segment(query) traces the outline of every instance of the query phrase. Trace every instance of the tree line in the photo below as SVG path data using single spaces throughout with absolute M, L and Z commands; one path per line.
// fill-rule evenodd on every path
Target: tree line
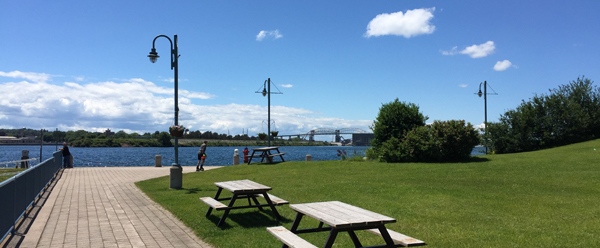
M 523 100 L 521 104 L 515 109 L 506 111 L 497 122 L 488 123 L 487 133 L 482 142 L 491 147 L 495 153 L 509 153 L 531 151 L 560 146 L 600 138 L 600 90 L 591 80 L 583 77 L 577 79 L 553 89 L 549 89 L 549 94 L 536 94 L 527 101 Z
M 137 147 L 168 147 L 173 146 L 172 137 L 168 132 L 155 131 L 154 133 L 147 132 L 143 134 L 135 133 L 127 133 L 123 130 L 109 134 L 97 132 L 91 132 L 83 130 L 71 131 L 62 131 L 56 130 L 52 131 L 44 130 L 37 130 L 24 128 L 22 129 L 0 129 L 0 133 L 4 133 L 6 136 L 23 137 L 35 137 L 39 140 L 43 131 L 43 138 L 44 142 L 59 143 L 68 142 L 70 146 L 83 147 L 119 147 L 126 145 Z M 240 142 L 210 142 L 216 146 L 249 145 L 255 144 L 260 146 L 262 143 L 257 136 L 249 136 L 246 134 L 231 135 L 208 131 L 202 132 L 197 130 L 186 132 L 180 139 L 193 139 L 240 141 Z M 295 137 L 285 143 L 278 139 L 282 145 L 304 145 L 300 143 L 306 140 Z M 198 146 L 203 142 L 190 142 L 186 144 L 179 144 L 182 146 Z M 312 145 L 328 145 L 319 141 Z M 246 143 L 249 141 L 255 141 L 252 143 Z

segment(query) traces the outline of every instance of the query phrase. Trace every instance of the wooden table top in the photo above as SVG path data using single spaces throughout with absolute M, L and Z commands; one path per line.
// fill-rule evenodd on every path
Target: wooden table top
M 290 207 L 291 208 L 298 212 L 311 217 L 324 223 L 334 228 L 357 226 L 374 226 L 382 224 L 393 223 L 397 221 L 393 218 L 386 216 L 345 203 L 337 201 L 331 201 L 329 202 L 322 202 L 298 204 L 291 204 Z
M 220 188 L 226 189 L 230 191 L 235 193 L 242 192 L 265 191 L 271 190 L 272 188 L 268 186 L 263 185 L 247 179 L 243 179 L 245 180 L 230 181 L 220 182 L 215 182 L 215 185 Z
M 256 148 L 252 148 L 252 150 L 257 151 L 261 151 L 274 150 L 279 148 L 278 146 L 276 147 L 268 147 Z

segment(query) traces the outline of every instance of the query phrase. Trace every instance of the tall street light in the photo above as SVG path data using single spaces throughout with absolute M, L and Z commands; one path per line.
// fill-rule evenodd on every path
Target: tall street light
M 148 56 L 151 62 L 155 63 L 159 57 L 156 51 L 155 46 L 155 42 L 159 37 L 163 37 L 168 39 L 171 45 L 171 69 L 174 70 L 174 107 L 175 125 L 178 126 L 178 114 L 179 110 L 178 105 L 178 56 L 179 58 L 178 49 L 177 36 L 175 33 L 174 38 L 174 43 L 167 35 L 159 35 L 154 38 L 152 47 L 151 51 Z M 174 143 L 175 161 L 170 169 L 170 188 L 182 188 L 182 168 L 178 162 L 178 137 L 174 137 Z
M 483 96 L 484 98 L 484 107 L 485 115 L 484 124 L 485 130 L 484 128 L 485 135 L 485 139 L 484 143 L 485 143 L 486 154 L 488 153 L 487 138 L 488 140 L 487 133 L 487 95 L 498 95 L 494 90 L 494 93 L 487 93 L 487 82 L 485 81 L 481 83 L 480 84 L 478 93 L 474 93 L 476 94 L 480 97 Z M 482 94 L 481 87 L 483 83 L 484 89 L 483 93 Z
M 281 93 L 277 87 L 278 92 L 271 92 L 271 82 L 269 77 L 265 82 L 263 86 L 263 90 L 261 91 L 257 91 L 254 93 L 260 93 L 264 96 L 267 96 L 268 94 L 268 130 L 267 134 L 268 140 L 268 146 L 270 147 L 271 145 L 270 140 L 271 142 L 270 121 L 270 95 L 273 94 L 283 94 L 282 91 Z

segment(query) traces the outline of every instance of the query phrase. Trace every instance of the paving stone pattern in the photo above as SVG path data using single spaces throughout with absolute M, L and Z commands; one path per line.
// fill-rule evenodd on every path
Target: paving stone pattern
M 169 167 L 87 167 L 81 168 L 66 169 L 50 195 L 49 199 L 34 222 L 30 231 L 26 235 L 23 246 L 50 247 L 213 247 L 195 236 L 192 231 L 170 213 L 151 200 L 135 186 L 134 182 L 162 176 L 169 175 Z M 194 171 L 195 167 L 184 167 L 184 173 Z M 204 167 L 209 170 L 215 167 Z

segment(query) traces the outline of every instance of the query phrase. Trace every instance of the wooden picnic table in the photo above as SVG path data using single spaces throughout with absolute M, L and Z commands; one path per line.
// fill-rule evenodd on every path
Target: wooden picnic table
M 329 231 L 329 235 L 323 247 L 328 248 L 332 246 L 339 232 L 347 232 L 352 240 L 355 247 L 363 247 L 354 231 L 362 230 L 366 230 L 382 237 L 386 244 L 371 247 L 388 247 L 425 245 L 424 242 L 387 229 L 384 225 L 397 222 L 394 218 L 386 216 L 345 203 L 337 201 L 330 201 L 328 202 L 322 202 L 298 204 L 291 204 L 290 208 L 294 209 L 297 213 L 296 217 L 289 231 L 282 227 L 273 227 L 266 229 L 285 243 L 281 246 L 285 248 L 289 245 L 297 247 L 316 247 L 297 236 L 295 234 Z M 319 227 L 297 230 L 301 220 L 304 215 L 314 218 L 320 222 Z M 325 228 L 323 224 L 329 225 Z
M 262 211 L 264 207 L 270 207 L 276 218 L 280 220 L 281 217 L 275 207 L 278 205 L 288 204 L 289 202 L 267 193 L 273 188 L 260 184 L 247 179 L 243 180 L 218 182 L 214 183 L 218 188 L 217 192 L 214 198 L 208 197 L 203 197 L 199 199 L 210 206 L 206 214 L 207 218 L 213 209 L 218 210 L 224 210 L 224 213 L 217 225 L 220 226 L 226 219 L 231 209 L 253 208 L 257 208 Z M 248 206 L 234 206 L 236 199 L 248 198 Z M 232 197 L 219 198 L 223 189 L 225 189 L 233 193 Z M 256 197 L 261 197 L 265 199 L 267 203 L 265 204 L 260 204 Z M 227 206 L 221 202 L 222 200 L 230 200 Z M 255 204 L 252 205 L 251 198 Z
M 263 162 L 266 158 L 267 162 L 271 163 L 273 162 L 272 158 L 276 156 L 280 156 L 281 160 L 284 161 L 283 155 L 285 155 L 285 153 L 281 153 L 278 149 L 280 147 L 264 147 L 260 148 L 255 148 L 251 149 L 254 150 L 249 158 L 248 164 L 250 164 L 254 156 L 254 155 L 257 151 L 261 153 L 260 155 L 257 155 L 257 157 L 261 157 L 261 162 Z M 275 155 L 270 152 L 274 150 L 278 152 Z

